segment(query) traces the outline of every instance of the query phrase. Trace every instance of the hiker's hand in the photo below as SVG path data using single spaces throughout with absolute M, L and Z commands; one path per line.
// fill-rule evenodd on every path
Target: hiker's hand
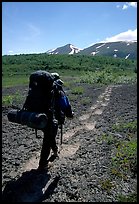
M 74 116 L 74 112 L 72 110 L 72 113 L 67 116 L 68 119 L 72 119 Z

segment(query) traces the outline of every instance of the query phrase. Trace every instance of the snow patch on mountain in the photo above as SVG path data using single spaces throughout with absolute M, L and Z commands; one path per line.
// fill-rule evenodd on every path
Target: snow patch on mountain
M 80 52 L 81 49 L 78 48 L 71 44 L 70 43 L 71 52 L 68 54 L 72 54 Z
M 126 59 L 131 55 L 129 54 L 124 58 Z
M 97 54 L 99 51 L 95 51 L 97 52 L 92 52 L 91 55 L 93 55 L 93 56 Z
M 97 49 L 105 45 L 105 43 L 101 45 L 95 48 Z

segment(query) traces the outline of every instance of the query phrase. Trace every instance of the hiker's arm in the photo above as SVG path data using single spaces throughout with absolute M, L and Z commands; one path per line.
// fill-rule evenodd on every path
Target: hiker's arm
M 65 93 L 65 101 L 66 105 L 65 116 L 68 118 L 73 118 L 74 114 L 74 112 L 72 110 L 71 105 L 67 96 L 66 95 Z

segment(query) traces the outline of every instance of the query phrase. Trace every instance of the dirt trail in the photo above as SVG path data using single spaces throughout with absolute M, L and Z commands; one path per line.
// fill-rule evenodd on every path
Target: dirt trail
M 50 168 L 48 172 L 38 172 L 36 169 L 38 166 L 43 135 L 41 131 L 39 132 L 38 137 L 35 137 L 34 130 L 17 124 L 10 123 L 7 119 L 7 113 L 10 108 L 3 107 L 3 166 L 3 186 L 6 201 L 27 202 L 90 202 L 112 202 L 117 201 L 117 195 L 121 194 L 126 195 L 133 192 L 136 192 L 136 173 L 134 178 L 132 172 L 128 172 L 128 180 L 121 180 L 119 176 L 112 175 L 110 167 L 111 167 L 111 157 L 115 150 L 113 147 L 114 143 L 109 144 L 105 140 L 101 139 L 103 135 L 110 135 L 111 132 L 114 136 L 114 140 L 122 142 L 127 140 L 128 132 L 120 132 L 112 130 L 112 126 L 117 123 L 137 121 L 137 89 L 136 85 L 128 84 L 104 86 L 102 87 L 94 87 L 83 84 L 85 90 L 83 94 L 76 97 L 74 96 L 72 102 L 76 114 L 73 120 L 66 120 L 63 130 L 63 144 L 60 146 L 60 129 L 57 136 L 57 141 L 59 148 L 59 158 L 52 162 L 52 168 Z M 13 180 L 14 178 L 15 180 L 9 187 L 8 182 Z M 109 191 L 104 187 L 110 187 Z M 20 90 L 25 90 L 22 86 Z M 132 135 L 136 138 L 136 134 Z M 5 91 L 11 91 L 6 89 Z M 84 106 L 84 101 L 86 102 Z M 6 191 L 4 188 L 6 186 Z

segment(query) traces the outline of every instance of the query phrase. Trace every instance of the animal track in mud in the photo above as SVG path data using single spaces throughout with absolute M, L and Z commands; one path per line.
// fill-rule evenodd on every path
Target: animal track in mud
M 99 96 L 97 101 L 95 105 L 91 106 L 89 112 L 79 117 L 79 122 L 80 120 L 81 124 L 71 129 L 64 134 L 63 135 L 64 140 L 65 142 L 72 138 L 78 131 L 84 130 L 83 129 L 87 130 L 91 130 L 95 129 L 95 126 L 97 122 L 95 119 L 95 115 L 101 115 L 106 105 L 107 107 L 108 103 L 109 99 L 110 101 L 111 90 L 112 92 L 112 86 L 108 86 L 103 93 Z M 72 145 L 66 144 L 62 144 L 62 146 L 60 146 L 59 159 L 63 160 L 64 158 L 69 157 L 76 153 L 80 146 L 80 143 L 75 143 Z M 37 168 L 39 160 L 39 154 L 41 153 L 38 153 L 30 159 L 23 167 L 23 171 L 32 169 L 33 168 Z M 94 120 L 93 121 L 89 119 L 92 115 L 94 118 Z

